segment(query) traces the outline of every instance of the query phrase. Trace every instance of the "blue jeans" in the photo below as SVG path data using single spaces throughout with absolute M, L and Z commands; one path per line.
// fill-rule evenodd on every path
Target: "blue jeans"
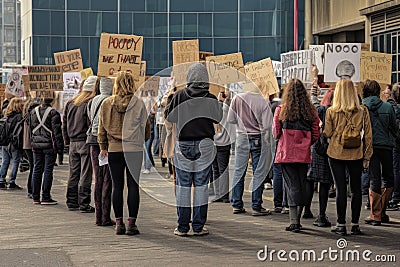
M 48 200 L 52 198 L 50 193 L 52 185 L 53 179 L 53 171 L 57 156 L 55 152 L 52 151 L 34 150 L 33 154 L 34 162 L 34 169 L 32 179 L 32 192 L 33 200 L 40 200 L 40 193 L 42 187 L 42 200 Z
M 149 140 L 148 139 L 145 143 L 144 163 L 144 168 L 148 170 L 155 166 L 155 165 L 152 153 L 152 145 L 154 138 L 154 133 L 152 133 Z
M 252 210 L 261 210 L 263 201 L 262 198 L 264 187 L 264 180 L 268 173 L 270 167 L 267 159 L 270 148 L 267 146 L 265 134 L 255 135 L 248 135 L 238 134 L 236 140 L 235 166 L 234 170 L 232 186 L 232 204 L 233 208 L 243 208 L 244 204 L 242 199 L 244 190 L 244 181 L 247 169 L 249 157 L 249 153 L 251 153 L 252 159 L 253 178 L 252 185 Z
M 208 184 L 212 174 L 212 170 L 211 166 L 216 153 L 215 148 L 211 140 L 208 141 L 204 140 L 202 141 L 180 141 L 176 144 L 174 161 L 176 170 L 177 181 L 176 179 L 176 195 L 178 218 L 178 230 L 181 232 L 187 232 L 191 229 L 189 225 L 191 214 L 191 199 L 192 185 L 194 186 L 193 199 L 193 212 L 192 227 L 194 232 L 201 232 L 207 220 L 208 202 Z
M 399 151 L 395 148 L 394 147 L 393 153 L 394 181 L 394 186 L 392 198 L 394 202 L 400 202 L 400 151 Z
M 11 172 L 9 176 L 9 184 L 15 183 L 16 177 L 18 171 L 20 160 L 22 156 L 23 151 L 22 149 L 18 150 L 19 149 L 15 150 L 13 148 L 10 152 L 8 146 L 3 146 L 2 149 L 2 154 L 3 156 L 2 163 L 0 171 L 0 183 L 6 183 L 6 179 L 7 173 L 10 163 L 12 164 Z
M 273 203 L 274 201 L 274 207 L 283 207 L 284 195 L 284 189 L 283 178 L 282 169 L 280 164 L 276 164 L 274 163 L 272 169 L 273 167 L 273 188 L 274 198 Z

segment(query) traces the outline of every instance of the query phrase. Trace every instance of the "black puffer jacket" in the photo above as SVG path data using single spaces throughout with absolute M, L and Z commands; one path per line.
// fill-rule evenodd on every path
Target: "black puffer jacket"
M 61 119 L 60 115 L 56 110 L 52 109 L 47 118 L 45 122 L 46 127 L 52 131 L 51 133 L 42 127 L 38 129 L 34 134 L 33 131 L 39 124 L 39 121 L 36 114 L 35 110 L 31 110 L 29 124 L 32 132 L 31 141 L 33 150 L 38 149 L 45 150 L 52 150 L 58 153 L 63 152 L 64 144 L 61 127 Z M 42 104 L 39 109 L 40 116 L 42 119 L 46 109 L 51 106 L 47 104 Z

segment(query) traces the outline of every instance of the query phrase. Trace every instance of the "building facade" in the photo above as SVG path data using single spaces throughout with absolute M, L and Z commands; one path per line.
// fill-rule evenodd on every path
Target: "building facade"
M 0 68 L 5 64 L 21 64 L 21 26 L 20 5 L 20 1 L 14 0 L 0 0 L 1 17 L 0 18 Z
M 278 60 L 282 52 L 293 50 L 294 18 L 294 0 L 137 0 L 24 0 L 22 8 L 22 64 L 53 64 L 53 53 L 77 48 L 81 49 L 85 67 L 92 67 L 95 71 L 97 67 L 99 44 L 99 37 L 102 32 L 144 35 L 143 59 L 147 61 L 147 73 L 153 74 L 172 65 L 172 41 L 186 39 L 199 39 L 200 51 L 209 51 L 218 54 L 232 53 L 242 51 L 245 62 L 258 60 L 267 57 Z M 304 0 L 298 0 L 299 12 L 299 41 L 298 46 L 302 48 L 304 36 Z
M 400 81 L 400 8 L 400 0 L 359 0 L 355 1 L 341 0 L 330 0 L 326 1 L 312 0 L 312 31 L 315 43 L 322 44 L 326 42 L 357 42 L 370 44 L 371 50 L 374 51 L 392 54 L 392 84 Z

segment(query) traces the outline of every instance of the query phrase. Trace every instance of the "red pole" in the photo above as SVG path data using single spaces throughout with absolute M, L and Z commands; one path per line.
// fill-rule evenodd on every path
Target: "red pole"
M 297 51 L 298 49 L 298 0 L 294 0 L 294 51 Z

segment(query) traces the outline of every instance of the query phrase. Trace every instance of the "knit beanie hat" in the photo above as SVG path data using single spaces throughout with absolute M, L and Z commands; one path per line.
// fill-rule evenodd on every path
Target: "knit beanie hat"
M 85 81 L 82 87 L 82 91 L 89 92 L 91 92 L 95 91 L 95 87 L 97 79 L 97 76 L 89 76 Z

